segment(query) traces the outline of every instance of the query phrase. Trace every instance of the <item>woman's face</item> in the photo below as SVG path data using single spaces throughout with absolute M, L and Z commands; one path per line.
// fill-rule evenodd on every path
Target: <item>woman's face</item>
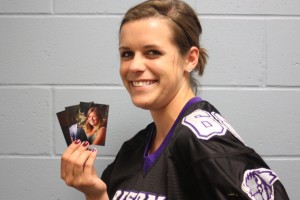
M 123 83 L 130 95 L 134 104 L 138 107 L 151 110 L 160 109 L 170 103 L 179 92 L 187 80 L 184 76 L 184 70 L 185 60 L 179 53 L 179 49 L 172 41 L 172 33 L 165 19 L 151 18 L 147 18 L 130 22 L 124 24 L 120 32 L 120 42 L 119 46 L 120 56 L 120 73 Z
M 99 123 L 99 119 L 95 112 L 91 112 L 88 117 L 88 121 L 91 126 L 95 126 Z

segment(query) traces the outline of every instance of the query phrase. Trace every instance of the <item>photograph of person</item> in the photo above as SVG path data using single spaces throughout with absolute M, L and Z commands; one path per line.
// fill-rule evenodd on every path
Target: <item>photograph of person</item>
M 69 132 L 71 139 L 71 141 L 74 141 L 78 139 L 81 141 L 87 141 L 87 137 L 85 132 L 83 128 L 86 118 L 80 109 L 80 105 L 76 105 L 72 106 L 69 106 L 65 108 L 67 121 L 68 122 Z
M 105 145 L 106 131 L 107 118 L 105 118 L 105 113 L 103 113 L 100 106 L 98 105 L 92 105 L 89 109 L 87 113 L 84 128 L 89 144 L 98 145 Z
M 65 110 L 57 113 L 57 116 L 67 144 L 69 146 L 73 142 L 77 140 L 82 142 L 86 141 L 93 145 L 100 145 L 104 146 L 105 144 L 107 124 L 109 106 L 104 104 L 96 104 L 93 102 L 80 102 L 80 104 L 71 106 L 65 107 Z

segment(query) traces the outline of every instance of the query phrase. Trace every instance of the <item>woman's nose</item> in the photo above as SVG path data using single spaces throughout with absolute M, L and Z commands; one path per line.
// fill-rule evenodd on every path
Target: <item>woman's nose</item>
M 133 57 L 129 66 L 129 69 L 133 72 L 141 72 L 145 70 L 145 62 L 144 58 L 140 55 L 139 54 L 135 54 L 135 56 Z

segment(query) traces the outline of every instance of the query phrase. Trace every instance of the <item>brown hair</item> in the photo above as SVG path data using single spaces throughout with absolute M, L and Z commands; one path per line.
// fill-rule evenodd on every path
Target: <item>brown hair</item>
M 149 0 L 144 2 L 133 7 L 127 11 L 121 23 L 120 27 L 120 31 L 124 24 L 128 22 L 151 17 L 161 17 L 167 19 L 170 23 L 170 27 L 173 32 L 173 41 L 178 47 L 180 51 L 181 55 L 185 55 L 190 49 L 193 45 L 199 49 L 199 56 L 198 63 L 196 67 L 196 70 L 201 77 L 203 75 L 206 62 L 208 56 L 205 49 L 200 46 L 200 36 L 202 32 L 202 28 L 197 16 L 194 10 L 186 3 L 180 0 Z M 196 91 L 197 83 L 196 78 L 190 77 L 191 85 Z
M 87 132 L 89 132 L 93 130 L 93 126 L 89 124 L 88 120 L 89 116 L 92 112 L 96 112 L 95 113 L 98 118 L 100 127 L 101 126 L 103 126 L 103 118 L 100 108 L 96 106 L 92 107 L 88 110 L 88 112 L 86 116 L 86 128 Z

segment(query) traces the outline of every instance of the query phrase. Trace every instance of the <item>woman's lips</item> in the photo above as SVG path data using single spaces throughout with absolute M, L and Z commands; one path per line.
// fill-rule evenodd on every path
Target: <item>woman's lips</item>
M 143 81 L 131 81 L 132 85 L 135 87 L 140 87 L 147 86 L 151 85 L 157 81 L 151 80 L 145 80 Z

